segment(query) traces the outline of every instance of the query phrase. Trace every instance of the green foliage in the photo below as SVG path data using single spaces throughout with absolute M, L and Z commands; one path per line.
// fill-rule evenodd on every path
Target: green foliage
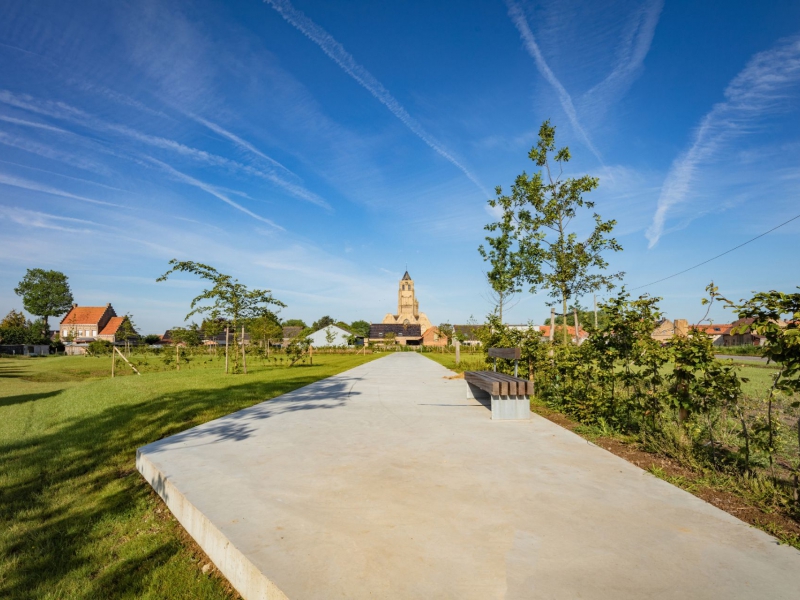
M 437 326 L 441 334 L 447 337 L 449 345 L 451 344 L 454 336 L 454 327 L 449 323 L 442 323 Z
M 300 335 L 291 340 L 284 350 L 290 362 L 289 366 L 293 366 L 298 362 L 304 363 L 308 358 L 308 352 L 311 342 L 310 338 Z
M 335 330 L 329 325 L 325 330 L 325 338 L 328 346 L 331 346 L 336 339 L 337 335 Z
M 142 340 L 143 343 L 149 345 L 159 344 L 161 341 L 161 337 L 156 334 L 148 334 L 143 337 Z
M 22 312 L 12 309 L 3 319 L 0 323 L 0 328 L 23 328 L 29 325 L 29 322 Z
M 248 321 L 246 328 L 249 333 L 253 342 L 259 343 L 263 342 L 268 343 L 282 339 L 283 335 L 283 329 L 277 316 L 271 312 L 267 313 Z
M 350 323 L 349 330 L 355 335 L 360 336 L 366 338 L 369 336 L 370 327 L 370 323 L 366 321 L 362 320 L 358 320 Z
M 594 311 L 577 306 L 570 305 L 567 310 L 567 314 L 566 319 L 563 315 L 557 314 L 555 318 L 555 323 L 557 326 L 565 323 L 570 327 L 574 326 L 574 320 L 573 311 L 577 309 L 580 328 L 587 329 L 589 325 L 594 325 L 595 315 Z M 605 327 L 607 323 L 607 316 L 604 310 L 598 308 L 597 315 L 597 327 Z M 544 325 L 550 325 L 551 321 L 548 316 L 544 321 Z
M 107 340 L 94 340 L 87 345 L 86 354 L 93 357 L 110 355 L 113 350 L 113 344 Z
M 169 264 L 173 267 L 156 280 L 165 281 L 173 272 L 187 272 L 213 283 L 212 287 L 205 290 L 191 301 L 191 311 L 186 315 L 186 320 L 196 314 L 209 314 L 212 320 L 223 318 L 231 324 L 233 338 L 232 343 L 234 348 L 239 348 L 239 326 L 242 321 L 247 321 L 271 314 L 270 306 L 285 307 L 284 303 L 274 298 L 269 290 L 249 289 L 230 276 L 221 273 L 207 265 L 190 261 L 180 261 L 173 259 Z M 233 373 L 239 373 L 239 352 L 233 352 Z M 210 300 L 210 304 L 203 303 Z
M 25 318 L 24 314 L 13 309 L 0 323 L 0 343 L 7 345 L 40 344 L 50 344 L 51 342 L 47 333 L 48 329 L 47 325 L 43 319 L 39 319 L 33 322 Z
M 50 317 L 66 313 L 72 307 L 73 299 L 67 276 L 60 272 L 52 270 L 36 269 L 28 269 L 23 279 L 14 290 L 16 294 L 23 298 L 23 306 L 30 314 L 42 317 L 45 325 L 45 337 L 47 333 L 46 327 Z
M 290 319 L 282 321 L 282 325 L 286 327 L 300 327 L 304 329 L 308 327 L 304 321 L 300 319 Z
M 331 316 L 325 315 L 318 320 L 313 323 L 311 327 L 312 331 L 315 332 L 325 328 L 336 323 L 336 322 Z
M 594 226 L 587 237 L 579 239 L 572 221 L 579 217 L 581 209 L 592 210 L 595 204 L 582 196 L 598 187 L 598 179 L 587 175 L 577 178 L 563 178 L 563 168 L 571 158 L 568 148 L 555 149 L 555 128 L 546 120 L 539 129 L 539 139 L 528 155 L 540 170 L 532 176 L 524 172 L 516 178 L 509 195 L 504 195 L 501 188 L 497 187 L 497 198 L 489 200 L 490 207 L 501 211 L 501 220 L 487 226 L 487 230 L 500 232 L 497 238 L 486 238 L 492 250 L 480 249 L 481 254 L 494 265 L 489 274 L 490 282 L 498 288 L 513 291 L 517 283 L 526 282 L 532 294 L 543 288 L 551 297 L 561 300 L 565 314 L 569 301 L 601 289 L 610 289 L 623 273 L 606 274 L 607 263 L 603 255 L 609 251 L 617 252 L 622 249 L 618 242 L 609 236 L 616 224 L 614 220 L 603 221 L 599 214 L 593 213 Z

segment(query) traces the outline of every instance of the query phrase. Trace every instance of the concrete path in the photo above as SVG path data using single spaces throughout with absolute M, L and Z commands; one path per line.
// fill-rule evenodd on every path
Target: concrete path
M 715 357 L 722 360 L 731 360 L 735 362 L 747 362 L 763 364 L 767 364 L 768 361 L 766 357 L 747 355 L 738 355 L 716 354 Z
M 800 553 L 693 496 L 658 479 L 538 416 L 527 422 L 491 422 L 488 408 L 466 397 L 464 381 L 445 379 L 452 373 L 426 358 L 409 352 L 383 358 L 299 390 L 139 449 L 137 465 L 180 521 L 245 598 L 337 599 L 342 598 L 575 599 L 711 598 L 796 599 L 800 596 Z

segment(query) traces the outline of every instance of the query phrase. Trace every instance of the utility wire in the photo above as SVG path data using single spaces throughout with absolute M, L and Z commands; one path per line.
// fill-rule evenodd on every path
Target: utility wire
M 676 273 L 671 275 L 644 285 L 639 286 L 629 289 L 632 291 L 653 285 L 670 279 L 676 277 L 719 258 L 736 250 L 770 233 L 799 218 L 800 218 L 800 214 L 795 216 L 765 232 L 724 252 L 702 262 Z

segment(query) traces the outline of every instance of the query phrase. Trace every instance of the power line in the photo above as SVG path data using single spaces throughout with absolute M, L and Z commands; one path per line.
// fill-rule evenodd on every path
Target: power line
M 724 252 L 704 261 L 667 277 L 639 286 L 629 289 L 632 291 L 653 285 L 681 275 L 698 267 L 706 264 L 738 249 L 770 233 L 799 218 L 800 218 L 800 213 L 784 222 L 761 234 Z

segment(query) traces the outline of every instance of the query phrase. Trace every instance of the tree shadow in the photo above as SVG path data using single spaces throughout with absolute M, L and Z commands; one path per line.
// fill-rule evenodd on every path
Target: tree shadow
M 63 392 L 63 390 L 53 390 L 55 391 L 18 395 L 14 396 L 0 397 L 0 407 L 8 406 L 16 404 L 20 404 L 41 399 L 55 396 Z
M 345 405 L 358 378 L 342 376 L 316 382 L 318 376 L 298 374 L 289 380 L 249 382 L 220 389 L 194 389 L 164 394 L 150 399 L 111 406 L 89 416 L 75 418 L 22 441 L 0 442 L 0 481 L 7 482 L 0 490 L 0 536 L 0 560 L 6 573 L 0 580 L 0 598 L 29 598 L 60 594 L 56 591 L 81 580 L 83 587 L 78 595 L 96 597 L 129 596 L 128 584 L 142 590 L 159 577 L 159 569 L 184 548 L 180 543 L 169 543 L 175 536 L 154 533 L 150 544 L 143 543 L 136 527 L 148 514 L 150 487 L 135 470 L 136 449 L 149 443 L 155 452 L 177 442 L 212 443 L 227 440 L 245 440 L 253 434 L 259 421 L 283 414 L 316 409 L 331 410 Z M 114 552 L 102 550 L 113 541 Z M 253 406 L 271 397 L 276 399 Z M 109 542 L 109 522 L 113 533 Z M 125 534 L 132 528 L 137 535 Z

